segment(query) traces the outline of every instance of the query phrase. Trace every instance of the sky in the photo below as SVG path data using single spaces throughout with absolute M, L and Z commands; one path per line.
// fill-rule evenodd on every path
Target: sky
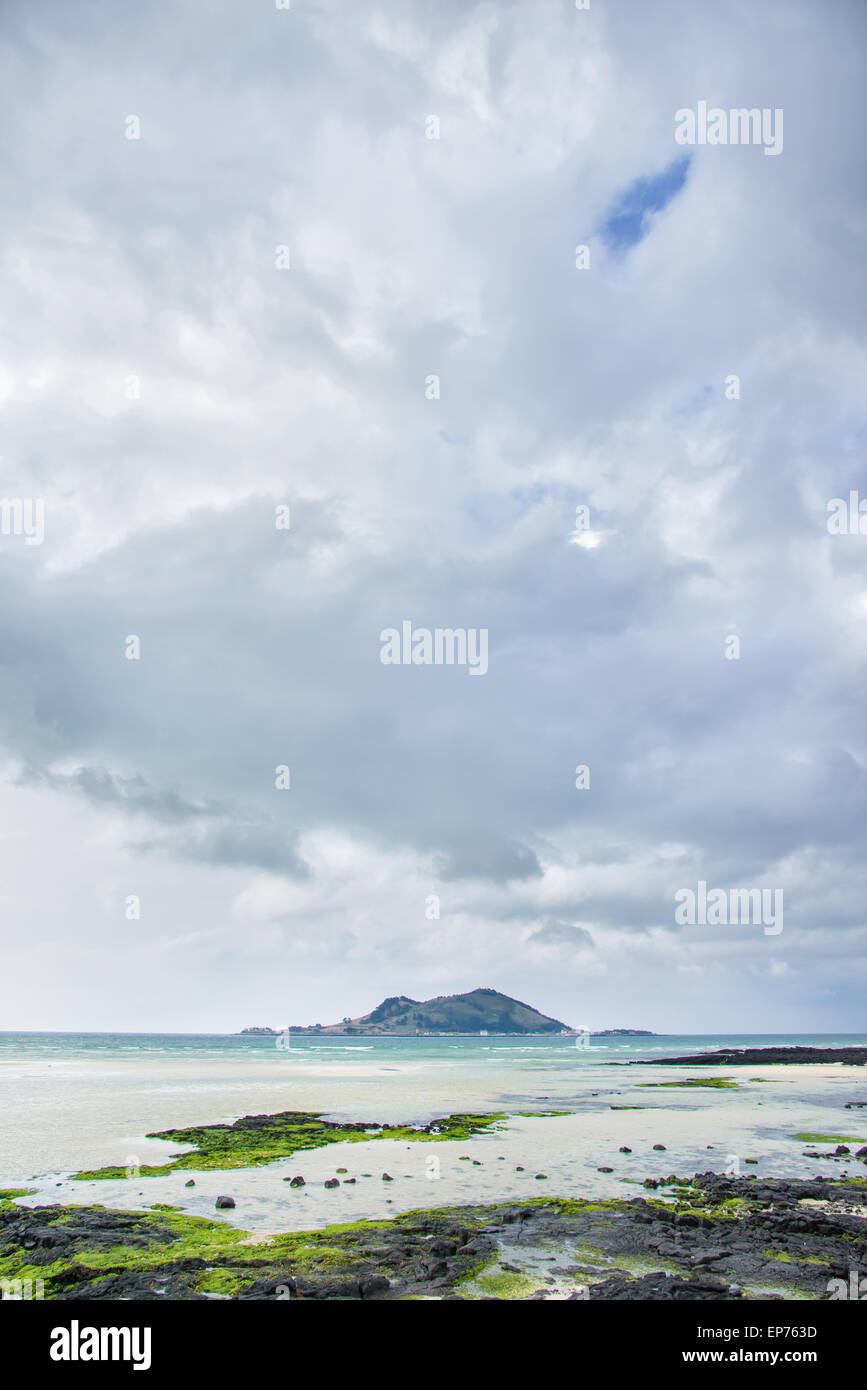
M 6 1 L 1 21 L 0 482 L 3 499 L 43 504 L 44 536 L 22 534 L 11 505 L 0 515 L 0 1029 L 210 1031 L 335 1021 L 398 993 L 420 998 L 489 986 L 575 1025 L 681 1032 L 864 1032 L 867 967 L 867 536 L 829 531 L 828 502 L 866 489 L 864 57 L 867 11 L 860 0 L 736 0 L 724 6 L 626 0 L 350 4 L 329 0 L 155 0 L 147 5 Z M 382 632 L 403 625 L 487 633 L 488 667 L 382 662 Z M 700 104 L 777 113 L 783 145 L 678 143 L 676 113 Z M 784 923 L 676 920 L 678 895 L 699 886 L 782 892 Z

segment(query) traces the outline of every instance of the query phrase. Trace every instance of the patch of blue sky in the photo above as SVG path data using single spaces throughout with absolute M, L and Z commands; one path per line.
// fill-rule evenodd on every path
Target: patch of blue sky
M 662 211 L 677 195 L 685 185 L 692 156 L 687 155 L 676 160 L 660 173 L 651 177 L 638 179 L 628 187 L 614 205 L 601 226 L 601 235 L 607 246 L 614 251 L 624 253 L 649 233 L 652 216 Z

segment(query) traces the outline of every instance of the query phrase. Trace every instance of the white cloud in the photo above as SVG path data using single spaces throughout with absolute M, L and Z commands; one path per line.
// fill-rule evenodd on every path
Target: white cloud
M 864 444 L 861 256 L 859 11 L 778 2 L 699 12 L 685 0 L 632 8 L 381 4 L 374 13 L 331 3 L 249 17 L 219 0 L 204 23 L 191 4 L 158 5 L 160 20 L 96 4 L 73 23 L 60 6 L 12 10 L 4 43 L 4 354 L 0 365 L 5 497 L 45 497 L 45 545 L 2 535 L 1 746 L 30 779 L 1 789 L 17 852 L 5 878 L 7 961 L 55 951 L 64 971 L 35 1006 L 6 975 L 6 1026 L 211 1026 L 361 1012 L 383 996 L 493 984 L 570 1020 L 585 1011 L 587 977 L 612 1026 L 752 1027 L 758 1014 L 788 1028 L 860 1026 L 865 811 L 863 538 L 828 536 L 825 504 L 861 482 Z M 684 188 L 625 255 L 608 247 L 600 229 L 626 189 L 674 160 L 674 110 L 700 99 L 786 107 L 785 153 L 697 147 Z M 687 936 L 674 925 L 672 891 L 701 877 L 731 885 L 782 881 L 787 972 L 766 938 Z M 490 629 L 490 671 L 483 681 L 452 680 L 455 671 L 382 668 L 377 633 L 401 621 Z M 142 894 L 142 924 L 124 928 L 118 906 L 133 891 Z M 292 764 L 292 792 L 274 790 L 274 767 Z M 123 658 L 126 634 L 142 635 L 141 663 Z M 291 503 L 292 530 L 275 530 L 274 506 Z M 141 114 L 142 140 L 123 137 L 128 112 Z M 591 766 L 591 790 L 574 789 L 575 764 Z M 577 243 L 591 245 L 591 270 L 574 269 Z M 742 659 L 725 661 L 723 642 L 737 631 Z M 590 530 L 574 530 L 576 505 L 590 506 Z M 725 399 L 727 374 L 741 377 L 741 399 Z M 441 918 L 425 918 L 427 895 L 441 896 Z M 424 138 L 430 113 L 441 117 L 440 140 Z M 292 269 L 275 268 L 275 247 L 286 244 Z

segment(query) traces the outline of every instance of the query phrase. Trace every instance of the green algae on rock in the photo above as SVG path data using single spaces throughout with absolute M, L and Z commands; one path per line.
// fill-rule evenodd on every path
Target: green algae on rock
M 147 1134 L 148 1138 L 195 1146 L 191 1151 L 172 1155 L 169 1163 L 158 1165 L 141 1165 L 134 1170 L 134 1177 L 163 1176 L 174 1170 L 236 1169 L 257 1166 L 333 1143 L 389 1139 L 409 1142 L 469 1139 L 494 1127 L 506 1118 L 504 1114 L 456 1114 L 434 1120 L 423 1126 L 331 1121 L 322 1118 L 322 1112 L 285 1111 L 270 1115 L 247 1115 L 232 1123 L 190 1127 Z M 101 1169 L 80 1171 L 72 1176 L 78 1180 L 120 1179 L 128 1176 L 126 1168 L 106 1167 Z
M 0 1189 L 0 1206 L 8 1205 L 12 1205 L 15 1199 L 24 1196 L 34 1195 L 38 1189 L 26 1188 Z
M 867 1140 L 849 1135 L 829 1134 L 822 1134 L 807 1132 L 800 1132 L 793 1135 L 792 1138 L 801 1142 L 814 1143 L 850 1143 L 865 1144 Z
M 600 1299 L 764 1298 L 772 1288 L 785 1298 L 827 1298 L 828 1269 L 864 1264 L 864 1179 L 814 1180 L 748 1179 L 705 1173 L 668 1182 L 677 1188 L 676 1200 L 621 1198 L 597 1202 L 575 1198 L 541 1197 L 519 1203 L 471 1205 L 403 1213 L 392 1220 L 359 1222 L 256 1239 L 231 1226 L 173 1212 L 126 1212 L 97 1207 L 21 1207 L 8 1200 L 0 1206 L 0 1277 L 42 1279 L 48 1300 L 210 1299 L 411 1300 L 438 1298 L 522 1298 L 544 1296 L 548 1273 L 556 1277 L 549 1296 Z
M 514 1112 L 518 1117 L 525 1118 L 545 1118 L 566 1117 L 574 1112 L 559 1110 L 545 1110 L 543 1111 L 522 1111 Z
M 671 1081 L 656 1083 L 637 1083 L 640 1088 L 700 1088 L 723 1089 L 738 1089 L 738 1083 L 728 1077 L 715 1077 L 711 1078 L 689 1078 L 685 1080 Z

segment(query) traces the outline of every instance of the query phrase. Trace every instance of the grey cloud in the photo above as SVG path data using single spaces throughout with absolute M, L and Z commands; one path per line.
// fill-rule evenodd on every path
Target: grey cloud
M 379 994 L 449 990 L 424 936 L 423 895 L 443 890 L 477 974 L 521 995 L 525 967 L 547 1012 L 570 1018 L 581 979 L 521 957 L 524 922 L 594 922 L 601 1008 L 653 995 L 666 1022 L 709 1022 L 673 979 L 672 960 L 621 957 L 608 935 L 652 949 L 655 927 L 672 930 L 671 891 L 703 877 L 733 885 L 781 879 L 788 898 L 779 958 L 824 930 L 828 951 L 810 950 L 829 1003 L 818 1004 L 810 972 L 759 980 L 771 957 L 720 966 L 718 1024 L 738 1022 L 769 988 L 778 1024 L 860 1019 L 867 750 L 864 737 L 865 541 L 826 533 L 825 501 L 863 483 L 862 162 L 864 12 L 854 4 L 739 0 L 721 12 L 678 0 L 647 8 L 383 3 L 375 12 L 325 1 L 286 12 L 182 1 L 130 8 L 7 5 L 0 104 L 9 138 L 3 171 L 6 353 L 0 362 L 5 494 L 46 497 L 46 542 L 25 552 L 0 536 L 0 748 L 22 778 L 22 834 L 37 837 L 36 794 L 58 808 L 70 792 L 122 827 L 126 878 L 150 877 L 192 933 L 230 933 L 257 874 L 286 880 L 295 961 L 334 952 L 332 976 L 359 992 L 339 1012 L 363 1012 Z M 754 149 L 695 149 L 686 185 L 621 259 L 594 232 L 626 190 L 676 159 L 674 111 L 700 98 L 785 107 L 786 150 L 773 161 Z M 378 633 L 402 622 L 489 629 L 489 673 L 381 665 Z M 297 1015 L 310 981 L 284 966 L 272 973 Z M 569 544 L 578 504 L 590 506 L 596 548 Z M 207 985 L 214 1001 L 231 999 L 235 980 L 217 963 Z M 331 975 L 310 968 L 315 1007 L 327 1018 Z M 107 895 L 118 890 L 108 849 L 92 870 Z M 441 114 L 441 141 L 424 140 L 426 113 Z M 575 270 L 574 245 L 588 240 L 592 270 Z M 292 530 L 275 530 L 276 504 L 292 504 Z M 124 139 L 127 113 L 141 114 L 142 140 Z M 141 662 L 123 658 L 128 633 L 142 637 Z M 712 52 L 715 94 L 695 86 Z M 291 792 L 274 790 L 277 765 L 292 767 Z M 82 910 L 81 946 L 103 939 Z M 726 374 L 741 376 L 741 400 L 724 398 Z M 724 659 L 729 633 L 741 635 L 741 660 Z M 575 765 L 590 765 L 590 790 L 575 788 Z M 293 268 L 277 271 L 273 251 L 286 243 Z M 440 400 L 424 398 L 430 373 L 441 377 Z M 141 399 L 124 397 L 129 375 L 140 378 Z
M 585 950 L 594 946 L 594 938 L 590 932 L 567 922 L 552 919 L 546 921 L 529 935 L 529 943 L 537 943 L 544 946 L 565 947 L 575 951 Z
M 91 767 L 79 767 L 69 774 L 25 767 L 20 771 L 16 780 L 22 786 L 32 785 L 46 786 L 58 791 L 79 793 L 100 806 L 111 807 L 145 815 L 161 823 L 173 825 L 194 818 L 218 814 L 216 807 L 189 803 L 172 791 L 155 791 L 141 775 L 126 778 L 115 775 L 103 769 Z

